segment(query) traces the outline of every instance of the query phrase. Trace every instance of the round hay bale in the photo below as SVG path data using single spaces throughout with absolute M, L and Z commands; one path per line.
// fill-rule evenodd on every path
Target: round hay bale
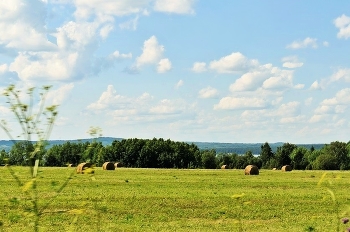
M 257 166 L 253 165 L 248 165 L 245 169 L 245 175 L 259 175 L 259 170 Z
M 114 165 L 116 169 L 117 168 L 123 167 L 122 163 L 118 162 L 117 161 Z
M 221 169 L 229 169 L 228 165 L 223 165 L 222 164 Z
M 73 167 L 73 164 L 69 164 L 66 166 L 70 167 Z
M 277 170 L 277 168 L 273 168 L 272 170 Z
M 92 164 L 90 163 L 81 163 L 77 166 L 76 171 L 78 174 L 84 174 L 86 169 L 92 168 Z M 89 173 L 94 173 L 94 171 L 90 171 Z
M 285 165 L 280 169 L 285 172 L 290 171 L 292 171 L 292 167 L 289 165 Z
M 103 170 L 115 170 L 115 165 L 111 162 L 105 162 L 102 167 L 103 167 Z

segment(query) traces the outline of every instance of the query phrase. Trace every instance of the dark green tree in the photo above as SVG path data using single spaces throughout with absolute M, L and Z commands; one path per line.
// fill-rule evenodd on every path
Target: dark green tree
M 293 168 L 293 169 L 300 170 L 305 170 L 309 163 L 307 157 L 307 155 L 310 151 L 304 147 L 296 147 L 298 148 L 294 149 L 290 156 L 291 160 L 291 164 Z
M 277 150 L 275 157 L 277 167 L 280 168 L 285 165 L 289 165 L 291 164 L 291 160 L 290 155 L 292 154 L 293 150 L 297 148 L 297 146 L 293 144 L 287 143 L 285 143 L 281 146 L 283 147 L 278 147 Z
M 29 161 L 31 153 L 34 151 L 34 147 L 32 142 L 30 141 L 19 141 L 12 146 L 9 152 L 9 158 L 8 163 L 11 165 L 20 165 L 24 166 L 32 164 Z
M 216 152 L 213 148 L 212 150 L 206 150 L 202 151 L 202 162 L 203 168 L 208 169 L 213 169 L 217 168 L 216 157 Z
M 265 168 L 271 168 L 271 166 L 269 166 L 270 162 L 270 160 L 274 158 L 275 155 L 272 150 L 270 146 L 266 141 L 261 147 L 260 158 L 262 162 L 262 166 Z

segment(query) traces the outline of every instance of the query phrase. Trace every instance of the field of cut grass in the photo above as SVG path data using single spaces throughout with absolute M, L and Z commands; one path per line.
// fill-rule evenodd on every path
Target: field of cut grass
M 343 215 L 350 205 L 350 171 L 298 171 L 286 172 L 267 170 L 260 170 L 259 176 L 245 176 L 243 170 L 189 170 L 167 169 L 138 169 L 120 168 L 114 171 L 105 171 L 100 168 L 95 168 L 95 175 L 75 174 L 62 192 L 43 212 L 40 219 L 39 231 L 230 231 L 338 231 L 345 231 L 346 225 L 341 225 L 340 218 L 350 216 L 349 211 Z M 33 219 L 32 205 L 24 191 L 24 187 L 19 187 L 5 166 L 0 168 L 0 223 L 0 231 L 33 231 Z M 39 195 L 39 209 L 54 196 L 54 193 L 71 173 L 76 170 L 73 168 L 40 168 L 37 180 Z M 12 167 L 17 176 L 25 181 L 30 171 L 25 167 Z M 327 173 L 322 180 L 322 184 L 317 186 L 324 173 Z

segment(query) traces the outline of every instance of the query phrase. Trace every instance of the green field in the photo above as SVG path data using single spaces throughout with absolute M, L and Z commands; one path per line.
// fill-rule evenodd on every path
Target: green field
M 40 168 L 37 180 L 39 195 L 39 209 L 54 196 L 55 192 L 69 175 L 74 172 L 72 179 L 57 198 L 46 208 L 40 218 L 40 231 L 250 231 L 338 231 L 344 231 L 347 226 L 340 223 L 341 217 L 349 217 L 350 195 L 350 171 L 328 171 L 321 185 L 317 185 L 325 171 L 298 171 L 286 172 L 267 170 L 260 170 L 259 176 L 245 176 L 243 170 L 193 170 L 171 169 L 138 169 L 120 168 L 114 171 L 105 171 L 100 168 L 95 168 L 95 175 L 75 174 L 75 168 Z M 19 187 L 10 174 L 6 167 L 0 167 L 0 203 L 1 207 L 0 222 L 0 231 L 32 231 L 34 218 L 31 203 L 24 192 L 24 187 Z M 12 167 L 18 177 L 25 179 L 29 173 L 28 167 Z M 335 201 L 331 198 L 334 193 Z

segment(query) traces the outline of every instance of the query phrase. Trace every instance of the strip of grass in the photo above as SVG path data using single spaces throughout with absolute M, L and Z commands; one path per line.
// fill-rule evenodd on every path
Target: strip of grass
M 105 171 L 97 167 L 94 175 L 76 174 L 63 191 L 44 212 L 40 221 L 40 231 L 201 231 L 238 231 L 242 229 L 246 231 L 304 231 L 308 228 L 313 228 L 317 231 L 335 231 L 339 222 L 337 216 L 337 208 L 341 212 L 350 202 L 349 188 L 350 172 L 328 171 L 324 183 L 333 183 L 330 187 L 340 205 L 336 208 L 330 194 L 324 187 L 316 186 L 325 171 L 298 171 L 286 172 L 266 170 L 260 170 L 260 176 L 245 176 L 243 170 L 187 170 L 165 169 L 135 169 L 121 168 L 114 171 Z M 0 198 L 1 212 L 0 219 L 3 231 L 31 231 L 33 216 L 31 209 L 31 204 L 6 169 L 1 167 L 0 188 Z M 39 205 L 43 205 L 54 196 L 54 192 L 75 169 L 71 168 L 41 168 L 38 179 L 39 196 Z M 24 167 L 13 167 L 18 176 L 24 179 L 28 174 L 28 169 Z M 232 198 L 234 194 L 245 194 L 240 198 Z

